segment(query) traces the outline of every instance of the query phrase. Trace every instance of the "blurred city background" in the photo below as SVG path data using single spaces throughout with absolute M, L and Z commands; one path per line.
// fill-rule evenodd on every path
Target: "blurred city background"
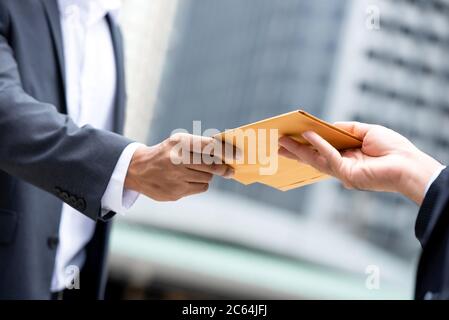
M 126 44 L 129 106 L 127 125 L 127 136 L 149 144 L 155 144 L 165 139 L 174 129 L 183 128 L 192 131 L 192 122 L 200 119 L 203 128 L 227 129 L 297 109 L 303 109 L 326 120 L 356 120 L 385 125 L 409 137 L 421 148 L 448 164 L 449 128 L 449 1 L 429 0 L 125 0 L 121 18 Z M 414 287 L 414 275 L 420 247 L 414 236 L 414 224 L 418 208 L 403 197 L 390 194 L 376 194 L 344 190 L 335 180 L 283 193 L 260 185 L 245 187 L 235 182 L 216 179 L 209 193 L 172 203 L 158 203 L 142 197 L 131 211 L 118 219 L 114 227 L 111 251 L 108 297 L 112 299 L 254 298 L 333 299 L 411 299 Z M 373 269 L 379 276 L 379 287 L 369 285 Z

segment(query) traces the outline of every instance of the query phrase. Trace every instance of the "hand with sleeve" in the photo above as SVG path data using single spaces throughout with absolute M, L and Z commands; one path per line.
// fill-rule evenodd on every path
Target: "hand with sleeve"
M 233 176 L 233 169 L 225 164 L 221 161 L 222 155 L 213 155 L 214 147 L 217 151 L 216 145 L 217 141 L 213 138 L 197 136 L 186 134 L 176 134 L 156 146 L 148 147 L 144 146 L 136 150 L 130 164 L 125 182 L 125 188 L 136 191 L 158 201 L 174 201 L 184 197 L 204 192 L 208 190 L 211 181 L 214 175 L 229 178 Z M 179 152 L 187 149 L 187 159 L 183 159 L 183 153 Z M 195 153 L 198 157 L 196 162 L 194 161 Z M 177 148 L 181 145 L 181 149 Z
M 411 142 L 401 135 L 385 127 L 355 122 L 336 123 L 336 126 L 351 133 L 364 142 L 361 148 L 340 152 L 317 134 L 313 132 L 304 132 L 303 137 L 310 145 L 303 145 L 288 137 L 282 137 L 279 142 L 281 147 L 279 151 L 280 155 L 297 160 L 312 166 L 322 172 L 333 176 L 342 181 L 346 188 L 373 191 L 398 192 L 404 195 L 419 205 L 422 203 L 427 185 L 435 173 L 441 171 L 443 165 L 414 146 Z

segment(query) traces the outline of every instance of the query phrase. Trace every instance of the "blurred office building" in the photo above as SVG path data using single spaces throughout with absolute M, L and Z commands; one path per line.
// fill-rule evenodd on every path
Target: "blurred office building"
M 128 18 L 124 20 L 125 37 L 134 54 L 128 58 L 128 67 L 134 80 L 128 89 L 130 98 L 129 132 L 148 132 L 145 143 L 154 144 L 164 140 L 175 129 L 183 128 L 192 131 L 193 121 L 201 121 L 202 130 L 213 128 L 224 130 L 300 108 L 327 120 L 355 120 L 383 124 L 406 135 L 426 151 L 447 163 L 449 100 L 449 27 L 449 1 L 373 0 L 250 0 L 173 1 L 159 11 L 166 16 L 163 29 L 153 28 L 162 46 L 156 55 L 144 55 L 150 48 L 139 50 L 145 43 L 145 23 L 150 23 L 143 15 L 139 26 L 128 14 L 148 1 L 131 0 L 127 5 Z M 113 237 L 111 295 L 118 295 L 120 284 L 128 289 L 120 297 L 165 298 L 202 297 L 255 298 L 412 298 L 414 271 L 419 250 L 413 231 L 417 207 L 397 195 L 345 191 L 335 180 L 283 193 L 260 185 L 245 187 L 235 182 L 216 179 L 210 192 L 174 203 L 162 204 L 141 197 L 134 209 L 116 224 Z M 373 270 L 379 277 L 379 286 L 372 289 L 367 282 Z M 145 71 L 152 75 L 152 88 L 145 81 Z M 142 119 L 152 119 L 144 129 Z M 153 6 L 165 0 L 152 0 Z M 157 68 L 150 71 L 153 61 Z

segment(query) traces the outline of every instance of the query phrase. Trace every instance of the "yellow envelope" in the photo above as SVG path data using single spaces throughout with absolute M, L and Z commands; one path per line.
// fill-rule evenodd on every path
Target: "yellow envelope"
M 362 142 L 354 136 L 301 110 L 299 110 L 254 123 L 218 134 L 216 138 L 236 147 L 242 151 L 242 158 L 239 162 L 228 160 L 228 164 L 235 169 L 235 180 L 245 185 L 260 183 L 284 191 L 293 189 L 317 182 L 324 179 L 328 176 L 307 165 L 277 155 L 278 148 L 277 139 L 283 136 L 289 136 L 301 143 L 308 144 L 301 136 L 305 131 L 313 131 L 317 133 L 339 150 L 361 148 Z M 278 170 L 273 170 L 274 166 Z

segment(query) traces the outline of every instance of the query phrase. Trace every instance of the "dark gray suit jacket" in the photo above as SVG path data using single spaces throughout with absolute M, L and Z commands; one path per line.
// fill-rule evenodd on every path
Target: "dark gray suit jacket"
M 98 222 L 94 238 L 88 245 L 87 260 L 81 275 L 81 292 L 84 297 L 101 298 L 104 290 L 107 241 L 110 224 L 101 218 L 101 199 L 120 155 L 123 150 L 131 141 L 114 133 L 96 130 L 88 126 L 79 129 L 66 114 L 64 56 L 57 0 L 0 0 L 0 231 L 0 299 L 48 299 L 55 259 L 61 210 L 63 201 Z M 125 93 L 121 32 L 112 20 L 108 18 L 116 55 L 118 79 L 115 110 L 115 131 L 121 134 L 124 121 Z

